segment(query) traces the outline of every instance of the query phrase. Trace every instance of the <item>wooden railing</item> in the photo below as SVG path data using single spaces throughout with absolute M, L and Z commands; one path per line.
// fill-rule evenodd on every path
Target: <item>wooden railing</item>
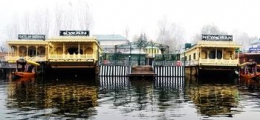
M 65 59 L 63 60 L 70 59 L 92 59 L 96 60 L 98 59 L 93 56 L 95 55 L 89 55 L 75 54 L 70 55 L 72 54 L 61 54 L 63 55 L 57 54 L 49 54 L 48 57 L 48 59 Z
M 185 66 L 194 66 L 198 65 L 203 66 L 237 66 L 239 62 L 239 60 L 237 59 L 227 59 L 229 60 L 225 59 L 201 59 L 197 60 L 190 60 L 185 62 Z
M 32 57 L 28 56 L 22 57 L 25 59 L 35 61 L 37 62 L 42 61 L 48 61 L 49 59 L 56 60 L 64 60 L 68 59 L 73 60 L 79 60 L 79 59 L 83 60 L 92 59 L 96 60 L 98 59 L 93 56 L 95 55 L 81 55 L 71 54 L 73 55 L 68 54 L 64 54 L 60 55 L 61 54 L 57 55 L 59 54 L 51 54 L 47 56 L 34 56 Z M 20 56 L 8 55 L 10 56 L 6 56 L 5 59 L 5 61 L 15 61 L 21 58 Z
M 44 56 L 36 56 L 32 57 L 28 56 L 26 56 L 22 58 L 24 58 L 24 59 L 38 62 L 45 61 L 48 59 Z M 15 61 L 21 58 L 20 56 L 6 56 L 5 59 L 7 61 Z

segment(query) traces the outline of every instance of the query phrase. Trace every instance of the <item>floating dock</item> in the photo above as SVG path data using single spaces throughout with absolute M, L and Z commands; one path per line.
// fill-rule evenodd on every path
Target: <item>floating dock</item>
M 155 77 L 156 75 L 153 70 L 152 66 L 134 66 L 130 69 L 132 69 L 132 73 L 128 74 L 129 78 L 132 79 L 141 79 L 139 78 L 146 79 L 151 79 Z

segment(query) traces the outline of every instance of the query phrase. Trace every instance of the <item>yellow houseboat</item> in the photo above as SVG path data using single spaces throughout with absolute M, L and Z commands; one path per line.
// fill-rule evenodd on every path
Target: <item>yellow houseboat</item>
M 66 69 L 73 69 L 69 71 L 76 74 L 80 71 L 78 70 L 83 70 L 90 69 L 97 73 L 97 64 L 101 52 L 101 48 L 98 41 L 93 37 L 88 36 L 88 31 L 61 31 L 60 36 L 48 39 L 45 40 L 45 35 L 37 35 L 25 34 L 19 35 L 19 40 L 13 40 L 7 41 L 8 47 L 9 45 L 7 61 L 15 61 L 21 57 L 25 59 L 40 63 L 46 63 L 52 70 L 57 69 L 58 71 L 62 71 Z
M 184 53 L 183 53 L 185 61 L 185 71 L 186 73 L 191 75 L 206 76 L 210 76 L 215 75 L 217 76 L 224 75 L 220 73 L 222 73 L 230 75 L 234 74 L 234 71 L 238 69 L 237 68 L 239 63 L 239 58 L 235 58 L 236 52 L 236 50 L 238 50 L 242 47 L 233 42 L 233 38 L 232 35 L 202 35 L 202 40 L 199 40 L 197 44 L 194 45 L 189 48 L 185 49 Z

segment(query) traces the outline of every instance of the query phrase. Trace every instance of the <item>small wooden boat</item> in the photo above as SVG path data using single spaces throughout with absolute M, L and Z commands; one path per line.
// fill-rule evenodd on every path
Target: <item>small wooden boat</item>
M 240 77 L 247 79 L 255 79 L 260 76 L 260 73 L 253 74 L 249 73 L 250 74 L 240 74 Z
M 24 78 L 33 77 L 35 76 L 35 73 L 31 72 L 14 72 L 13 74 L 17 76 L 18 77 L 26 77 Z
M 33 77 L 37 74 L 34 72 L 37 72 L 33 70 L 34 68 L 35 67 L 40 65 L 40 64 L 33 61 L 23 59 L 22 57 L 20 60 L 19 58 L 16 62 L 17 66 L 16 72 L 14 72 L 12 73 L 16 76 L 14 77 L 22 78 L 26 78 Z M 18 70 L 18 66 L 20 65 L 21 66 L 20 70 Z M 27 68 L 25 67 L 28 66 Z
M 16 82 L 25 82 L 32 81 L 33 80 L 34 82 L 35 78 L 36 77 L 20 77 L 14 76 L 13 80 Z
M 244 62 L 243 64 L 239 65 L 240 67 L 240 74 L 239 72 L 240 77 L 247 79 L 256 79 L 259 75 L 260 77 L 260 72 L 258 72 L 258 66 L 256 62 L 254 60 L 250 59 L 249 62 Z

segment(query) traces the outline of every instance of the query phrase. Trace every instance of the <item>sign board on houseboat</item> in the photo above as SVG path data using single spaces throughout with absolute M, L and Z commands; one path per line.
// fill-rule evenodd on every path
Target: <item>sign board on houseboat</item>
M 66 30 L 61 30 L 60 32 L 60 36 L 89 36 L 89 31 L 80 31 Z
M 210 35 L 202 34 L 202 40 L 209 41 L 232 41 L 233 40 L 233 36 L 231 35 Z
M 260 44 L 255 44 L 257 45 L 253 45 L 249 46 L 249 50 L 248 48 L 249 52 L 250 53 L 260 53 Z
M 21 39 L 26 40 L 45 40 L 45 35 L 39 34 L 18 34 L 18 39 L 20 39 L 23 40 Z
M 249 53 L 259 53 L 260 52 L 260 48 L 249 48 Z

